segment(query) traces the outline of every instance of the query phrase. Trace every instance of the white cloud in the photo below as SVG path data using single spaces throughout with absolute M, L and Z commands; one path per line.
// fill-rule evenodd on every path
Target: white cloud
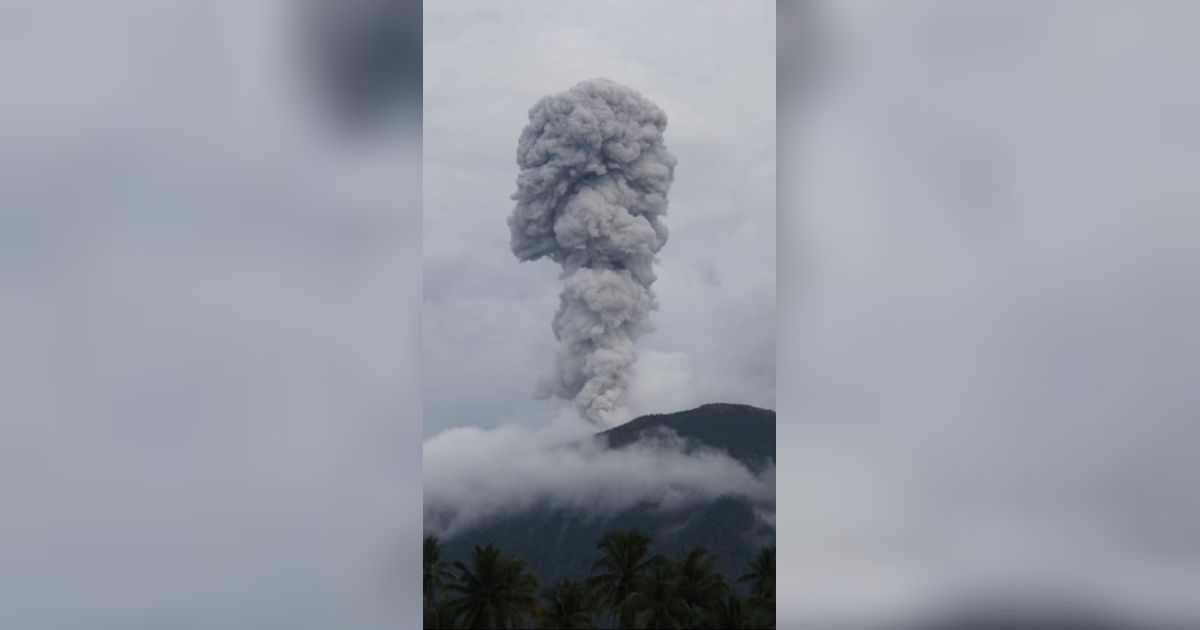
M 774 497 L 773 470 L 757 476 L 722 452 L 709 450 L 684 453 L 681 439 L 669 432 L 652 435 L 631 446 L 611 451 L 593 437 L 594 426 L 584 422 L 566 410 L 549 426 L 535 429 L 523 424 L 509 424 L 493 428 L 464 427 L 446 430 L 425 441 L 423 454 L 424 472 L 425 529 L 447 537 L 484 520 L 529 509 L 537 505 L 548 505 L 590 515 L 610 514 L 649 501 L 666 509 L 725 496 L 738 496 L 769 503 Z

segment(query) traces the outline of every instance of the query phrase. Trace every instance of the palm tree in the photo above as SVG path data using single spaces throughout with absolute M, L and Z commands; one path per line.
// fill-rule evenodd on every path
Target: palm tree
M 711 603 L 718 600 L 729 591 L 725 578 L 714 569 L 715 557 L 700 546 L 694 546 L 680 554 L 675 563 L 679 594 L 687 604 L 692 612 L 693 619 L 698 618 Z
M 424 629 L 445 630 L 457 628 L 457 618 L 452 604 L 447 600 L 443 599 L 433 602 L 427 601 L 424 606 L 424 624 Z
M 750 571 L 738 578 L 738 582 L 751 582 L 751 593 L 763 597 L 774 598 L 775 588 L 775 547 L 763 546 L 753 560 L 747 563 Z
M 738 578 L 738 582 L 747 582 L 751 583 L 750 599 L 763 617 L 767 627 L 774 627 L 775 609 L 775 548 L 763 546 L 753 560 L 748 563 L 749 571 Z
M 624 532 L 610 532 L 604 535 L 596 545 L 602 552 L 601 557 L 592 564 L 589 584 L 594 587 L 604 603 L 615 616 L 619 617 L 619 627 L 632 627 L 633 613 L 621 608 L 626 599 L 633 591 L 635 583 L 646 571 L 649 564 L 647 558 L 651 538 L 635 528 Z
M 586 584 L 572 580 L 561 580 L 552 587 L 544 590 L 542 596 L 545 603 L 542 610 L 541 621 L 543 627 L 564 630 L 576 630 L 592 628 L 596 609 L 596 597 Z
M 758 610 L 753 600 L 744 600 L 737 592 L 731 591 L 724 598 L 710 602 L 706 609 L 706 613 L 702 627 L 716 629 L 728 629 L 739 630 L 758 627 Z
M 634 590 L 621 605 L 623 620 L 627 614 L 631 617 L 632 624 L 622 622 L 622 627 L 629 628 L 664 629 L 675 629 L 687 627 L 690 620 L 690 611 L 687 603 L 679 591 L 679 581 L 676 569 L 670 562 L 660 557 L 656 557 L 645 574 L 637 579 Z
M 449 568 L 441 559 L 441 544 L 437 537 L 432 535 L 428 535 L 424 537 L 423 554 L 423 590 L 425 602 L 429 604 L 437 601 L 438 596 L 444 592 L 445 580 L 450 579 L 453 575 Z
M 536 594 L 539 584 L 537 578 L 527 571 L 525 561 L 502 553 L 490 544 L 485 547 L 474 546 L 470 567 L 461 562 L 453 562 L 457 575 L 456 580 L 448 588 L 458 594 L 451 602 L 454 612 L 458 614 L 464 628 L 475 629 L 524 628 L 529 618 L 535 617 L 539 609 Z

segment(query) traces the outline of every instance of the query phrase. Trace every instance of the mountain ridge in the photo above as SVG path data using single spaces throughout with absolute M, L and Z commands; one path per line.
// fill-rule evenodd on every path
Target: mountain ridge
M 519 513 L 503 516 L 447 537 L 443 542 L 447 558 L 465 560 L 474 545 L 493 544 L 503 551 L 526 559 L 531 569 L 545 582 L 567 577 L 578 579 L 585 577 L 595 556 L 596 541 L 608 531 L 638 527 L 653 538 L 652 552 L 670 556 L 696 544 L 717 555 L 717 567 L 728 575 L 739 575 L 758 547 L 775 543 L 774 520 L 763 515 L 774 512 L 774 498 L 768 503 L 740 497 L 727 496 L 667 510 L 647 501 L 609 516 L 598 516 L 542 504 Z M 618 450 L 637 444 L 643 444 L 667 430 L 682 440 L 685 454 L 714 449 L 722 451 L 757 475 L 775 464 L 775 412 L 743 404 L 712 403 L 677 412 L 645 415 L 595 434 L 606 448 Z
M 599 432 L 596 436 L 605 439 L 608 447 L 619 449 L 636 442 L 650 431 L 668 429 L 685 439 L 694 441 L 693 447 L 701 445 L 723 451 L 736 460 L 746 465 L 756 473 L 773 463 L 775 456 L 775 411 L 745 404 L 725 403 L 707 403 L 691 409 L 667 413 L 646 414 L 621 425 Z

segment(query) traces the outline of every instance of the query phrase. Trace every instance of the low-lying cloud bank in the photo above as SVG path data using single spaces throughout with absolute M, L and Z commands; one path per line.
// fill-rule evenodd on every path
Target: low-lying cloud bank
M 610 515 L 647 501 L 665 510 L 724 497 L 743 497 L 761 505 L 760 509 L 774 512 L 774 467 L 756 475 L 722 451 L 705 448 L 686 452 L 684 440 L 669 430 L 647 436 L 640 442 L 612 451 L 580 419 L 561 419 L 547 428 L 537 429 L 519 425 L 506 425 L 495 428 L 454 428 L 438 434 L 423 444 L 425 531 L 448 538 L 492 518 L 520 512 L 543 504 L 595 517 Z

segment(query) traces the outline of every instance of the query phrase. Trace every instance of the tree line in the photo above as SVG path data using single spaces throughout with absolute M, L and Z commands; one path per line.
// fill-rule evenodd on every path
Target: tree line
M 672 558 L 651 554 L 651 537 L 636 529 L 606 533 L 597 543 L 598 556 L 584 580 L 563 579 L 544 587 L 523 559 L 503 553 L 490 544 L 474 547 L 468 563 L 443 559 L 441 544 L 435 536 L 425 536 L 423 556 L 424 628 L 470 629 L 547 628 L 567 630 L 597 628 L 775 628 L 775 549 L 764 546 L 746 565 L 746 572 L 735 579 L 749 586 L 746 596 L 736 591 L 729 579 L 713 568 L 717 558 L 701 547 L 688 548 Z

